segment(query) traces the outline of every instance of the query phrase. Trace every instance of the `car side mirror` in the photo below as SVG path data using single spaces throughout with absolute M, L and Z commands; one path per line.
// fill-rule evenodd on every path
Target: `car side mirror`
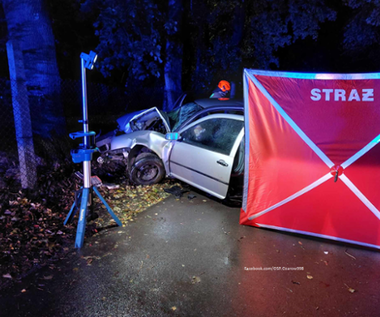
M 168 133 L 165 135 L 165 139 L 168 140 L 181 140 L 181 137 L 179 133 L 177 133 L 171 132 L 173 133 Z

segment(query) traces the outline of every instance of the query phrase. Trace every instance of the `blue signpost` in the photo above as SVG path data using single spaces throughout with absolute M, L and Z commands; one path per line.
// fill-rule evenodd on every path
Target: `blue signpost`
M 71 150 L 72 159 L 74 163 L 83 163 L 83 176 L 84 184 L 76 198 L 64 223 L 65 226 L 68 221 L 72 219 L 79 207 L 79 218 L 77 227 L 77 231 L 75 243 L 75 248 L 80 248 L 83 246 L 85 231 L 88 206 L 92 206 L 93 190 L 106 207 L 109 213 L 119 226 L 123 226 L 121 222 L 101 195 L 95 186 L 93 188 L 91 181 L 91 163 L 93 152 L 98 150 L 95 145 L 95 131 L 89 131 L 87 99 L 86 69 L 93 69 L 98 55 L 92 51 L 88 54 L 82 53 L 80 57 L 81 61 L 82 91 L 83 115 L 83 120 L 79 121 L 83 123 L 83 132 L 78 132 L 70 133 L 71 139 L 83 138 L 83 141 L 78 148 Z

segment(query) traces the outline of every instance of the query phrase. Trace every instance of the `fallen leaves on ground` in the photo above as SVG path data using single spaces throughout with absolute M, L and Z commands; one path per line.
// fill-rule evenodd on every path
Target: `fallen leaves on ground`
M 356 290 L 350 287 L 346 284 L 344 282 L 344 284 L 349 292 L 352 293 L 356 292 Z
M 74 235 L 74 229 L 73 225 L 63 226 L 65 214 L 63 210 L 51 209 L 41 203 L 35 203 L 24 197 L 18 197 L 13 200 L 8 201 L 8 204 L 4 204 L 0 208 L 0 271 L 5 278 L 15 278 L 25 273 L 34 267 L 39 267 L 51 261 L 60 259 L 65 253 L 66 248 L 73 241 Z
M 201 278 L 197 276 L 193 276 L 191 282 L 192 284 L 196 284 L 201 282 Z
M 124 224 L 134 220 L 136 215 L 159 202 L 171 195 L 163 190 L 169 188 L 174 182 L 170 180 L 165 180 L 164 182 L 154 185 L 138 186 L 128 185 L 120 186 L 120 188 L 113 190 L 103 189 L 102 194 L 114 212 L 122 222 Z M 113 220 L 106 210 L 106 208 L 96 196 L 95 200 L 99 206 L 103 211 L 101 217 L 95 220 L 95 222 L 98 228 L 108 226 L 113 223 Z
M 36 267 L 41 267 L 54 261 L 62 259 L 73 250 L 76 233 L 78 214 L 72 222 L 64 227 L 63 223 L 74 200 L 75 192 L 83 185 L 83 181 L 74 175 L 74 170 L 72 162 L 64 165 L 55 164 L 53 170 L 43 170 L 39 182 L 39 193 L 34 196 L 24 192 L 15 190 L 10 187 L 3 187 L 0 191 L 0 259 L 0 287 L 6 280 L 18 279 L 26 274 Z M 128 180 L 121 177 L 115 179 L 120 181 L 118 189 L 109 190 L 105 187 L 98 188 L 101 194 L 117 216 L 124 224 L 134 220 L 136 215 L 169 196 L 163 189 L 171 187 L 175 182 L 168 179 L 159 184 L 148 186 L 133 186 L 128 184 Z M 100 216 L 95 221 L 87 222 L 86 231 L 86 239 L 100 230 L 116 224 L 99 198 L 94 193 L 94 211 Z M 98 167 L 93 170 L 100 172 Z M 89 261 L 88 266 L 93 261 Z

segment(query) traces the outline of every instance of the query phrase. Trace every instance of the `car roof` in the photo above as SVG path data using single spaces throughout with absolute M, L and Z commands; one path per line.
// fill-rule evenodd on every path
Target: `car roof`
M 203 108 L 217 107 L 221 107 L 226 106 L 226 107 L 237 106 L 244 106 L 243 100 L 235 99 L 222 100 L 215 98 L 206 98 L 204 99 L 199 99 L 195 100 L 195 104 L 196 103 Z

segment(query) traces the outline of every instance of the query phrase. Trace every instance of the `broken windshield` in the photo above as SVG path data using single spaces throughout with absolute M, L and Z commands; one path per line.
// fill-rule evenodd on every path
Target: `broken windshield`
M 175 131 L 180 125 L 196 113 L 202 109 L 203 108 L 194 102 L 189 102 L 191 103 L 184 104 L 183 106 L 173 110 L 167 113 L 167 115 L 169 119 L 169 123 L 171 130 L 171 131 Z

